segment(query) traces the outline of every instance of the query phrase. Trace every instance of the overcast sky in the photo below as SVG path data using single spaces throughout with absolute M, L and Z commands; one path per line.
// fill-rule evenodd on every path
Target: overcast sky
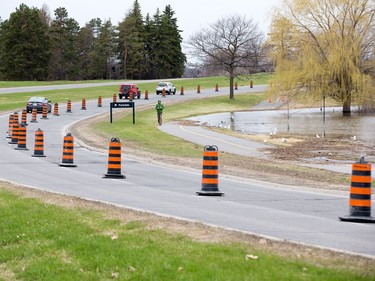
M 167 4 L 171 5 L 177 19 L 177 23 L 182 32 L 183 40 L 187 41 L 191 35 L 222 17 L 235 14 L 243 15 L 257 23 L 263 32 L 267 33 L 270 22 L 273 7 L 279 4 L 281 0 L 214 0 L 212 1 L 206 0 L 138 0 L 141 8 L 142 15 L 145 17 L 148 12 L 152 17 L 158 7 L 162 12 Z M 75 19 L 82 27 L 93 18 L 99 18 L 103 20 L 111 19 L 112 24 L 115 25 L 124 18 L 126 13 L 132 6 L 134 0 L 101 0 L 103 1 L 93 0 L 89 1 L 85 0 L 25 0 L 21 1 L 15 0 L 0 0 L 0 16 L 2 20 L 8 19 L 10 15 L 22 3 L 32 7 L 41 8 L 44 3 L 48 6 L 52 17 L 55 9 L 59 7 L 65 7 L 68 12 L 68 16 Z

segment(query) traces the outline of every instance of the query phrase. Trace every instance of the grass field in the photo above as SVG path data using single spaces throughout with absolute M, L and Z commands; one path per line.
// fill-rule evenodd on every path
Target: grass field
M 173 233 L 160 229 L 155 229 L 148 221 L 134 220 L 117 215 L 122 212 L 118 210 L 114 212 L 94 209 L 91 204 L 86 205 L 82 202 L 76 202 L 78 207 L 47 203 L 34 198 L 25 198 L 12 190 L 4 183 L 0 183 L 0 203 L 3 219 L 0 220 L 1 247 L 0 256 L 0 280 L 126 280 L 161 280 L 215 280 L 219 281 L 258 280 L 358 280 L 375 280 L 374 269 L 359 266 L 356 262 L 344 261 L 334 256 L 323 262 L 316 257 L 314 263 L 290 254 L 278 255 L 262 248 L 258 245 L 234 241 L 230 243 L 198 242 L 180 233 Z M 351 264 L 350 268 L 345 268 L 345 263 Z M 69 198 L 63 199 L 69 202 Z M 315 255 L 311 252 L 311 257 Z
M 23 93 L 3 94 L 0 95 L 0 112 L 16 110 L 24 107 L 28 99 L 33 96 L 45 96 L 53 103 L 65 103 L 69 100 L 73 101 L 80 101 L 83 97 L 87 100 L 97 99 L 99 95 L 105 98 L 111 98 L 113 95 L 118 93 L 119 85 L 111 85 L 109 86 L 99 86 L 95 87 L 47 91 Z M 230 84 L 228 78 L 222 76 L 220 77 L 207 77 L 195 79 L 179 79 L 173 80 L 179 94 L 181 87 L 188 89 L 196 89 L 197 85 L 200 85 L 202 93 L 207 88 L 214 89 L 217 82 L 220 87 L 226 87 Z M 72 82 L 70 81 L 44 82 L 32 81 L 23 82 L 13 81 L 0 81 L 0 88 L 30 86 L 56 85 L 63 84 L 68 84 Z M 269 79 L 272 77 L 271 74 L 256 74 L 251 77 L 255 85 L 267 84 Z M 147 90 L 151 96 L 154 93 L 157 82 L 145 82 L 137 84 L 143 94 Z M 250 80 L 238 80 L 239 85 L 243 84 L 248 85 Z M 115 82 L 111 81 L 103 80 L 95 82 Z M 73 83 L 84 83 L 81 81 L 76 81 Z M 88 83 L 93 81 L 84 81 Z

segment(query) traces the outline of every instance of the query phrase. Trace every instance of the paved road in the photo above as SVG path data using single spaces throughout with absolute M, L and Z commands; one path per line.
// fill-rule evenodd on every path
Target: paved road
M 348 193 L 315 191 L 301 187 L 290 187 L 221 175 L 219 187 L 226 195 L 221 197 L 198 197 L 195 192 L 201 189 L 201 170 L 182 168 L 171 165 L 163 165 L 136 160 L 126 153 L 126 147 L 123 153 L 123 172 L 127 179 L 116 180 L 101 177 L 107 172 L 107 154 L 90 150 L 76 142 L 74 160 L 77 168 L 66 168 L 57 166 L 61 161 L 63 137 L 71 124 L 89 116 L 108 112 L 109 99 L 105 99 L 103 108 L 96 107 L 96 102 L 87 102 L 87 110 L 80 110 L 80 104 L 73 104 L 72 113 L 67 113 L 60 109 L 60 116 L 49 116 L 48 120 L 38 119 L 38 123 L 28 123 L 27 147 L 31 150 L 25 151 L 14 150 L 15 145 L 10 145 L 5 137 L 8 125 L 8 115 L 0 116 L 0 149 L 2 156 L 0 160 L 0 178 L 42 189 L 152 212 L 159 214 L 186 219 L 281 239 L 365 255 L 375 257 L 375 225 L 339 222 L 338 217 L 348 214 Z M 30 157 L 33 153 L 34 133 L 37 128 L 41 128 L 45 135 L 45 158 Z M 187 99 L 198 96 L 193 92 L 186 92 L 184 96 L 176 95 L 165 98 L 166 102 L 177 99 Z M 155 103 L 157 98 L 152 94 L 149 101 L 137 100 L 136 104 Z M 206 91 L 200 95 L 226 94 Z M 197 167 L 201 165 L 200 160 Z
M 15 87 L 9 88 L 0 88 L 0 94 L 20 93 L 31 92 L 47 91 L 52 90 L 58 90 L 71 89 L 80 88 L 99 87 L 104 86 L 119 85 L 125 82 L 120 80 L 118 81 L 111 82 L 93 83 L 71 84 L 56 85 L 34 86 Z M 156 82 L 160 80 L 144 80 L 142 81 L 136 81 L 137 82 L 135 83 L 146 82 Z M 127 82 L 125 83 L 129 83 L 136 82 L 134 81 L 125 81 Z

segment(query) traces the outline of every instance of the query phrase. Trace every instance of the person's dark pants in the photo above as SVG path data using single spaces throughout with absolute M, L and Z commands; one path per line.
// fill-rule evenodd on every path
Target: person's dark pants
M 161 125 L 162 125 L 162 112 L 157 112 L 158 124 Z

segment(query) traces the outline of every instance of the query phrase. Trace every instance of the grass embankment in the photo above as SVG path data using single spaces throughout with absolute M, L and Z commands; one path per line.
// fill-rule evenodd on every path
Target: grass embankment
M 134 212 L 83 201 L 78 199 L 55 195 L 46 196 L 43 192 L 35 191 L 22 191 L 20 187 L 15 188 L 0 182 L 0 203 L 3 218 L 0 222 L 1 245 L 0 258 L 0 280 L 160 280 L 319 280 L 375 280 L 374 261 L 361 258 L 352 259 L 339 254 L 322 255 L 322 250 L 304 249 L 300 248 L 299 252 L 282 252 L 280 256 L 271 249 L 272 242 L 261 239 L 257 243 L 241 242 L 239 238 L 229 237 L 226 243 L 208 242 L 194 240 L 180 233 L 193 229 L 206 235 L 211 231 L 198 224 L 190 226 L 180 221 L 176 232 L 155 228 L 155 222 L 152 215 L 145 215 L 144 220 L 134 219 Z M 48 198 L 53 204 L 44 202 Z
M 73 101 L 81 101 L 83 97 L 87 100 L 97 99 L 99 95 L 103 98 L 112 98 L 113 94 L 118 93 L 119 85 L 112 85 L 110 86 L 101 86 L 86 88 L 69 89 L 22 93 L 4 94 L 0 95 L 0 112 L 15 110 L 26 107 L 25 106 L 28 99 L 33 96 L 42 96 L 46 97 L 54 103 L 65 103 L 69 100 Z M 201 85 L 202 94 L 206 88 L 215 89 L 215 84 L 218 83 L 219 87 L 226 87 L 230 84 L 228 78 L 221 76 L 219 77 L 208 77 L 193 79 L 176 79 L 172 81 L 177 88 L 178 94 L 183 86 L 185 90 L 192 89 L 196 89 L 197 85 Z M 28 81 L 0 81 L 0 88 L 14 87 L 31 86 L 57 85 L 75 83 L 88 83 L 94 81 L 56 81 L 50 82 Z M 254 85 L 267 84 L 271 76 L 270 74 L 256 74 L 250 77 L 254 81 Z M 148 90 L 149 95 L 153 95 L 157 83 L 153 82 L 136 83 L 144 95 L 145 90 Z M 248 85 L 250 81 L 246 80 L 238 80 L 238 85 Z M 95 83 L 104 82 L 116 82 L 114 81 L 103 80 L 101 81 L 95 81 Z
M 202 151 L 201 147 L 164 133 L 157 128 L 157 123 L 155 110 L 152 104 L 151 109 L 137 111 L 136 120 L 136 124 L 133 125 L 128 110 L 119 118 L 115 118 L 112 124 L 108 125 L 108 121 L 103 121 L 94 125 L 94 129 L 109 136 L 114 136 L 118 137 L 122 140 L 126 141 L 127 145 L 158 154 L 180 157 L 201 157 Z M 163 122 L 178 120 L 192 116 L 202 115 L 210 113 L 243 110 L 251 106 L 256 104 L 263 99 L 261 94 L 245 95 L 237 95 L 235 100 L 231 100 L 224 96 L 181 102 L 177 104 L 165 105 L 163 117 Z M 124 114 L 128 116 L 124 118 Z

